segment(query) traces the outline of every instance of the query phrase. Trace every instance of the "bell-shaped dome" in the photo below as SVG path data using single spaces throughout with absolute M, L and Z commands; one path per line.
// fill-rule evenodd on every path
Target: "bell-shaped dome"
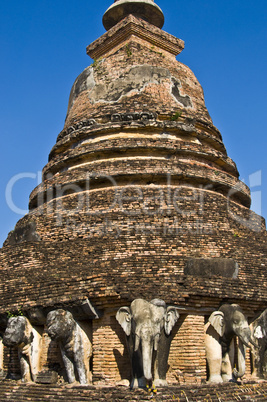
M 148 22 L 162 29 L 164 22 L 164 16 L 162 11 L 159 6 L 154 3 L 154 0 L 115 0 L 113 5 L 111 5 L 105 13 L 103 17 L 103 24 L 107 31 L 127 16 L 131 14 Z

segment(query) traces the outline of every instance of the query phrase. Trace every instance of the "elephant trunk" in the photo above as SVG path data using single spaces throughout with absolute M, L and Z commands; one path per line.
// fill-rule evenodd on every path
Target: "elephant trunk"
M 238 345 L 237 357 L 238 359 L 238 372 L 235 368 L 233 371 L 233 374 L 236 379 L 244 376 L 246 368 L 245 365 L 245 358 L 246 350 L 243 343 L 239 340 Z
M 145 341 L 142 340 L 142 352 L 143 364 L 143 368 L 144 376 L 147 381 L 152 381 L 152 371 L 151 369 L 152 365 L 152 361 L 153 345 L 151 342 Z
M 250 348 L 250 343 L 252 344 L 254 343 L 251 338 L 251 331 L 249 327 L 244 327 L 246 328 L 242 328 L 240 331 L 236 331 L 236 334 L 241 342 L 242 343 L 247 347 Z
M 245 360 L 246 348 L 244 347 L 250 347 L 250 345 L 249 344 L 253 342 L 251 338 L 251 331 L 249 327 L 245 327 L 239 332 L 241 333 L 237 333 L 238 337 L 238 348 L 237 352 L 238 364 L 238 372 L 235 368 L 233 371 L 233 374 L 235 378 L 240 378 L 244 376 L 246 367 L 245 366 Z
M 140 345 L 140 336 L 136 334 L 135 337 L 135 349 L 134 347 L 135 353 L 137 351 Z
M 157 351 L 158 349 L 159 344 L 160 334 L 157 334 L 154 339 L 154 350 Z

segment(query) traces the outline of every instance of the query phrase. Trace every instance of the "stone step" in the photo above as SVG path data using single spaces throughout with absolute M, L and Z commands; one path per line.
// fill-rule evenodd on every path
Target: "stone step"
M 237 400 L 240 401 L 262 402 L 267 400 L 267 382 L 255 383 L 251 383 L 239 385 L 230 383 L 217 385 L 213 386 L 207 385 L 198 386 L 194 385 L 190 386 L 182 386 L 159 388 L 155 394 L 140 389 L 131 391 L 127 388 L 121 387 L 87 387 L 83 386 L 79 387 L 76 386 L 71 388 L 65 385 L 31 384 L 18 384 L 16 381 L 4 380 L 0 382 L 0 401 L 16 402 L 29 401 L 33 402 L 46 401 L 55 401 L 78 402 L 88 401 L 101 402 L 146 401 L 150 400 L 167 402 L 172 401 L 189 402 L 214 401 L 228 402 Z

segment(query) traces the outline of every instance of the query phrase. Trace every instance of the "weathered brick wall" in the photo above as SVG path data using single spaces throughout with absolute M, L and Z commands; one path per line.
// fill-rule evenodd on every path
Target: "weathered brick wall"
M 167 379 L 170 384 L 180 384 L 189 383 L 200 384 L 202 380 L 206 380 L 206 365 L 204 341 L 204 317 L 195 315 L 182 315 L 173 330 L 174 333 L 174 337 L 171 344 L 169 359 L 169 368 L 167 376 Z
M 263 308 L 266 303 L 266 234 L 263 220 L 247 209 L 227 200 L 215 192 L 185 187 L 180 187 L 176 204 L 172 202 L 168 205 L 168 198 L 174 199 L 175 187 L 166 187 L 142 186 L 143 199 L 139 200 L 135 191 L 123 193 L 124 197 L 121 202 L 114 203 L 114 188 L 95 190 L 90 197 L 90 214 L 86 213 L 86 205 L 78 212 L 71 210 L 76 201 L 74 195 L 65 197 L 65 209 L 59 217 L 52 211 L 40 210 L 28 215 L 19 222 L 20 227 L 31 221 L 36 222 L 36 231 L 42 241 L 3 247 L 1 251 L 1 272 L 2 284 L 0 294 L 4 302 L 0 307 L 2 312 L 14 310 L 22 306 L 26 308 L 37 304 L 54 305 L 60 299 L 69 304 L 78 297 L 89 297 L 99 303 L 98 296 L 120 297 L 130 301 L 137 297 L 160 297 L 169 303 L 185 304 L 194 307 L 195 303 L 212 308 L 217 308 L 222 299 L 226 297 L 243 305 L 249 312 L 250 317 L 254 317 L 253 309 Z M 233 280 L 212 276 L 208 279 L 183 275 L 187 260 L 193 257 L 221 257 L 234 259 L 239 265 L 238 278 Z M 194 295 L 202 295 L 200 299 L 193 299 Z M 135 195 L 136 200 L 125 197 Z
M 245 374 L 244 379 L 247 380 L 251 379 L 252 369 L 252 363 L 251 350 L 248 348 L 246 348 L 246 370 Z
M 46 371 L 54 371 L 58 373 L 60 377 L 66 381 L 67 381 L 67 379 L 61 354 L 59 344 L 55 341 L 51 340 L 46 331 L 44 331 L 42 339 L 42 343 L 41 364 L 41 371 L 45 372 Z
M 9 378 L 16 379 L 20 379 L 20 365 L 18 356 L 18 352 L 17 348 L 10 348 L 5 346 L 4 349 L 4 363 L 3 367 L 5 372 Z
M 124 332 L 116 320 L 114 315 L 106 314 L 101 319 L 93 320 L 93 381 L 97 384 L 114 384 L 122 379 L 126 379 L 130 380 L 131 376 L 131 369 Z
M 205 190 L 198 187 L 175 186 L 175 180 L 170 178 L 171 183 L 168 187 L 168 176 L 164 176 L 164 182 L 160 185 L 150 186 L 143 183 L 126 187 L 110 186 L 105 189 L 95 189 L 89 193 L 85 191 L 83 195 L 77 194 L 66 195 L 63 200 L 51 201 L 48 206 L 39 208 L 19 221 L 17 228 L 22 227 L 30 222 L 36 222 L 36 231 L 43 241 L 73 240 L 79 238 L 88 238 L 92 235 L 100 237 L 104 234 L 100 227 L 107 218 L 114 227 L 114 230 L 110 232 L 111 238 L 116 230 L 116 225 L 123 235 L 127 236 L 128 225 L 132 229 L 131 223 L 136 222 L 136 228 L 140 222 L 140 235 L 142 227 L 141 222 L 145 222 L 148 229 L 143 231 L 144 236 L 148 233 L 155 236 L 155 231 L 159 231 L 159 235 L 164 234 L 163 230 L 165 224 L 165 234 L 169 234 L 170 242 L 178 242 L 171 235 L 178 234 L 186 239 L 188 232 L 195 237 L 206 235 L 204 240 L 207 245 L 216 233 L 216 239 L 225 242 L 224 236 L 231 234 L 235 241 L 242 237 L 256 236 L 261 231 L 261 235 L 264 239 L 264 220 L 246 208 L 243 208 L 209 188 Z M 188 243 L 189 251 L 192 246 Z M 199 222 L 199 229 L 195 226 Z M 231 248 L 231 242 L 227 248 Z M 203 250 L 203 256 L 207 250 Z M 219 247 L 223 253 L 223 248 Z

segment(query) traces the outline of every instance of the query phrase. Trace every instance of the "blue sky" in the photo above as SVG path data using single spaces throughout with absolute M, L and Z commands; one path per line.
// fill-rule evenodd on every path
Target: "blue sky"
M 26 0 L 0 0 L 0 41 L 1 47 L 0 80 L 1 101 L 0 116 L 1 149 L 0 166 L 1 171 L 0 190 L 0 246 L 21 216 L 8 207 L 5 195 L 8 184 L 15 175 L 27 172 L 28 177 L 20 180 L 13 186 L 12 201 L 17 209 L 26 210 L 30 193 L 37 184 L 38 174 L 46 163 L 50 151 L 63 127 L 71 87 L 78 74 L 92 62 L 86 54 L 86 46 L 103 34 L 102 16 L 113 0 L 95 2 L 84 0 Z M 178 60 L 186 64 L 193 70 L 204 89 L 206 104 L 215 125 L 221 132 L 229 155 L 236 163 L 240 173 L 240 178 L 250 185 L 254 202 L 253 209 L 260 213 L 260 195 L 261 199 L 261 214 L 267 218 L 267 161 L 266 154 L 267 118 L 267 0 L 233 0 L 192 0 L 182 1 L 158 0 L 157 4 L 162 8 L 165 16 L 164 30 L 184 40 L 186 49 L 178 56 Z

